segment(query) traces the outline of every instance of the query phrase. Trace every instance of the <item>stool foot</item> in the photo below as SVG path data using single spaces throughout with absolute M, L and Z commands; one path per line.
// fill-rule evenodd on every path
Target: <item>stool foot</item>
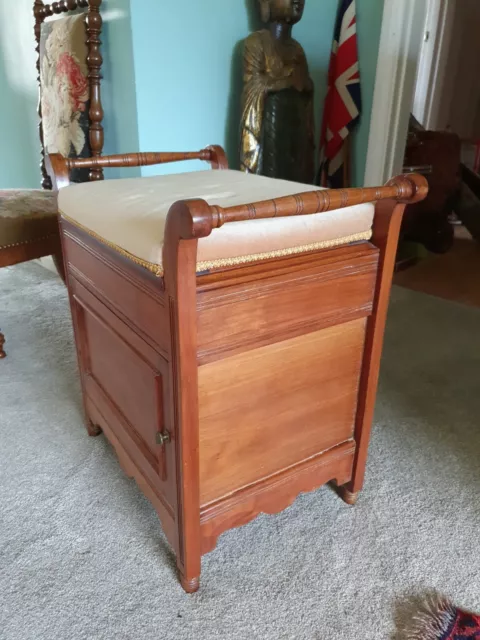
M 190 594 L 195 592 L 199 589 L 200 583 L 200 576 L 194 578 L 188 579 L 184 577 L 180 572 L 179 577 L 181 585 L 185 592 Z
M 102 428 L 95 424 L 90 420 L 88 418 L 86 421 L 86 427 L 88 435 L 92 437 L 96 437 L 100 435 L 102 432 Z
M 336 486 L 336 490 L 339 496 L 346 504 L 351 505 L 355 505 L 357 501 L 360 494 L 359 490 L 356 492 L 352 492 L 347 489 L 345 485 L 342 486 Z
M 7 354 L 6 353 L 3 348 L 3 346 L 5 343 L 5 338 L 3 334 L 3 333 L 0 332 L 0 359 L 1 359 L 5 358 Z

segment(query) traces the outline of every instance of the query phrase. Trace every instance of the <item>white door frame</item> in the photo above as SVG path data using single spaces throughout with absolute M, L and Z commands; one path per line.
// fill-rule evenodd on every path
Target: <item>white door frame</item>
M 385 0 L 380 40 L 369 137 L 364 184 L 368 186 L 383 184 L 392 176 L 401 173 L 410 112 L 413 104 L 418 65 L 428 17 L 433 25 L 429 34 L 436 46 L 429 59 L 425 56 L 422 70 L 423 104 L 422 108 L 431 120 L 435 119 L 436 96 L 439 89 L 435 80 L 442 72 L 445 59 L 439 65 L 438 53 L 445 50 L 445 43 L 448 38 L 448 18 L 452 0 Z M 419 92 L 416 106 L 420 108 L 421 101 Z M 440 24 L 443 28 L 439 34 Z
M 452 29 L 454 21 L 454 0 L 429 0 L 428 4 L 423 42 L 421 46 L 413 105 L 413 112 L 418 121 L 427 129 L 435 130 L 439 125 L 439 117 L 446 76 L 446 70 L 452 35 Z

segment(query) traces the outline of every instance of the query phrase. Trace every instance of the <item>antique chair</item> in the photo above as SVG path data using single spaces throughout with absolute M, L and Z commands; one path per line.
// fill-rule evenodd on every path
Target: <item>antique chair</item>
M 99 11 L 101 0 L 65 0 L 45 5 L 42 0 L 36 0 L 34 4 L 35 29 L 38 57 L 37 64 L 40 93 L 39 113 L 40 117 L 39 133 L 42 144 L 42 160 L 41 165 L 43 190 L 0 190 L 0 267 L 13 265 L 24 261 L 52 255 L 61 275 L 63 271 L 57 215 L 56 194 L 51 191 L 51 181 L 45 169 L 44 152 L 60 152 L 70 157 L 100 156 L 103 146 L 102 109 L 100 95 L 100 71 L 102 60 L 99 49 L 102 21 Z M 97 180 L 103 178 L 102 169 L 73 171 L 72 181 Z M 51 20 L 47 18 L 83 8 L 88 11 Z M 0 358 L 5 357 L 4 336 L 0 332 Z
M 51 190 L 51 181 L 45 169 L 45 153 L 59 153 L 68 157 L 97 157 L 101 155 L 104 142 L 104 134 L 102 125 L 103 113 L 100 88 L 102 59 L 100 50 L 101 42 L 102 18 L 100 12 L 102 0 L 64 0 L 47 5 L 41 0 L 34 0 L 35 32 L 38 56 L 37 65 L 40 94 L 39 113 L 40 120 L 39 131 L 42 144 L 42 187 Z M 70 179 L 75 182 L 103 179 L 102 169 L 97 169 L 74 171 Z M 70 12 L 74 14 L 59 18 L 52 17 Z
M 63 265 L 58 224 L 58 214 L 56 194 L 51 191 L 37 190 L 15 190 L 0 190 L 0 267 L 11 266 L 18 263 L 50 255 L 54 257 L 59 273 L 63 273 Z M 0 331 L 0 359 L 6 356 L 4 348 L 5 338 Z
M 59 191 L 60 225 L 88 432 L 95 436 L 103 431 L 115 449 L 122 467 L 152 501 L 176 556 L 182 587 L 189 593 L 199 588 L 201 555 L 213 550 L 220 533 L 249 521 L 261 512 L 274 513 L 286 508 L 300 494 L 333 480 L 345 502 L 353 505 L 362 486 L 376 392 L 383 335 L 398 236 L 405 203 L 420 201 L 427 193 L 426 179 L 415 174 L 395 178 L 382 188 L 330 190 L 229 170 L 222 148 L 211 147 L 197 153 L 143 154 L 72 160 L 50 155 L 50 172 Z M 115 180 L 68 186 L 71 169 L 146 165 L 190 158 L 202 159 L 218 170 L 174 175 Z

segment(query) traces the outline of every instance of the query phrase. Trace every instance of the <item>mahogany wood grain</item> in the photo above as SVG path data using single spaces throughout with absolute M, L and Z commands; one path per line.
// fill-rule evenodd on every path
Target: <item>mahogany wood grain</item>
M 95 384 L 105 396 L 123 421 L 125 430 L 141 452 L 142 457 L 159 477 L 162 482 L 166 482 L 172 474 L 172 461 L 168 460 L 164 446 L 158 456 L 156 437 L 157 433 L 166 431 L 166 406 L 169 396 L 168 362 L 159 356 L 129 332 L 107 311 L 99 307 L 97 299 L 86 292 L 80 297 L 78 293 L 83 287 L 78 286 L 74 295 L 79 311 L 83 316 L 82 320 L 83 340 L 87 341 L 89 354 L 86 385 Z M 163 493 L 171 505 L 175 487 L 172 476 L 169 483 L 163 487 Z
M 219 535 L 228 530 L 248 523 L 261 513 L 274 514 L 283 510 L 292 504 L 299 494 L 314 490 L 334 478 L 336 483 L 342 486 L 351 476 L 355 444 L 352 439 L 290 467 L 261 481 L 246 487 L 216 502 L 206 505 L 201 511 L 202 553 L 210 552 L 215 548 Z
M 405 199 L 418 200 L 426 190 L 421 176 L 396 177 L 386 188 L 325 193 L 320 202 L 315 193 L 222 210 L 198 199 L 176 202 L 167 216 L 163 262 L 165 277 L 160 279 L 64 220 L 60 223 L 88 426 L 102 429 L 115 448 L 127 474 L 134 477 L 155 506 L 176 555 L 181 584 L 188 593 L 199 587 L 201 554 L 212 550 L 220 533 L 249 521 L 261 512 L 274 513 L 288 506 L 299 494 L 334 480 L 345 500 L 353 503 L 362 485 L 378 375 L 379 361 L 396 244 Z M 368 198 L 377 197 L 372 241 L 234 267 L 196 275 L 197 239 L 208 235 L 219 223 L 246 219 L 259 212 L 260 216 L 292 215 L 345 206 Z M 68 164 L 62 157 L 50 157 L 57 185 L 68 184 Z M 129 155 L 127 162 L 145 162 L 145 158 Z M 222 165 L 220 153 L 210 163 Z
M 368 316 L 371 312 L 378 259 L 378 250 L 365 242 L 356 257 L 340 252 L 337 260 L 317 252 L 317 262 L 310 262 L 309 256 L 296 256 L 290 260 L 288 270 L 278 269 L 278 262 L 271 265 L 270 277 L 257 280 L 252 287 L 252 280 L 230 282 L 230 286 L 225 288 L 225 281 L 216 288 L 206 284 L 209 276 L 198 278 L 197 310 L 198 314 L 198 363 L 202 364 L 264 345 L 300 335 L 355 318 Z M 248 267 L 243 269 L 245 279 L 249 271 Z M 263 276 L 269 273 L 264 266 Z
M 193 231 L 189 209 L 182 203 L 173 206 L 166 222 L 163 260 L 165 276 L 165 290 L 169 301 L 171 349 L 171 377 L 173 392 L 173 431 L 175 436 L 177 479 L 177 563 L 181 584 L 186 592 L 191 593 L 198 590 L 200 583 L 201 553 L 199 464 L 199 421 L 196 314 L 196 271 L 197 239 L 191 239 Z M 191 200 L 198 218 L 208 214 L 208 205 L 202 201 Z
M 367 327 L 365 353 L 360 383 L 359 402 L 356 420 L 355 437 L 357 444 L 352 478 L 350 482 L 340 489 L 340 494 L 348 504 L 354 504 L 363 485 L 367 455 L 378 383 L 381 354 L 396 253 L 403 214 L 405 207 L 392 200 L 387 200 L 376 203 L 372 242 L 380 249 L 380 259 L 373 303 L 373 311 Z
M 359 204 L 393 198 L 399 202 L 408 203 L 418 202 L 424 198 L 428 190 L 428 184 L 425 178 L 417 174 L 405 174 L 392 179 L 386 186 L 374 188 L 359 188 L 318 190 L 279 198 L 225 208 L 218 206 L 211 206 L 212 220 L 212 228 L 217 228 L 226 223 L 255 219 L 301 215 L 305 215 L 329 211 Z
M 89 117 L 90 121 L 89 136 L 90 146 L 93 158 L 101 156 L 104 144 L 104 130 L 102 124 L 104 113 L 101 98 L 101 69 L 103 60 L 100 49 L 101 45 L 100 35 L 101 35 L 103 21 L 100 12 L 102 0 L 89 0 L 86 21 L 87 44 L 88 52 L 87 58 L 88 76 L 90 84 L 90 98 Z M 103 180 L 103 173 L 101 168 L 95 167 L 90 172 L 89 177 L 91 181 L 99 180 Z
M 108 292 L 108 302 L 104 303 L 148 343 L 166 358 L 170 349 L 170 342 L 168 337 L 169 327 L 169 318 L 167 301 L 163 292 L 142 286 L 145 295 L 139 295 L 140 280 L 130 275 L 110 262 L 106 262 L 98 253 L 90 248 L 70 231 L 71 227 L 67 221 L 64 225 L 64 246 L 68 261 L 67 267 L 73 274 L 77 280 L 87 286 L 98 297 L 105 300 Z
M 156 469 L 156 433 L 164 431 L 163 396 L 163 377 L 159 369 L 154 369 L 148 361 L 141 356 L 121 334 L 115 332 L 110 325 L 87 304 L 75 297 L 76 302 L 83 308 L 85 337 L 88 342 L 89 363 L 88 372 L 109 398 L 116 398 L 117 409 L 126 419 L 132 431 L 136 436 L 147 460 Z
M 91 398 L 87 396 L 87 403 L 86 408 L 91 419 L 94 423 L 101 426 L 105 435 L 115 450 L 121 465 L 128 477 L 134 478 L 139 487 L 153 505 L 159 517 L 164 532 L 171 546 L 175 550 L 176 540 L 176 525 L 172 508 L 166 503 L 162 492 L 158 487 L 156 482 L 146 473 L 142 469 L 141 455 L 137 459 L 135 447 L 131 445 L 126 438 L 123 444 L 118 438 L 119 424 L 115 415 L 110 412 L 108 405 L 103 403 L 101 412 Z
M 362 360 L 366 319 L 362 318 L 241 353 L 199 368 L 200 500 L 203 506 L 245 486 L 249 485 L 352 438 L 357 400 L 359 374 Z M 291 304 L 298 307 L 293 290 Z
M 223 169 L 228 168 L 225 155 L 221 147 L 211 146 L 197 152 L 152 152 L 110 155 L 97 158 L 63 158 L 59 154 L 57 157 L 59 162 L 64 161 L 66 173 L 73 169 L 88 168 L 119 168 L 146 166 L 167 163 L 198 159 L 208 162 L 215 168 Z
M 212 169 L 225 170 L 229 168 L 228 160 L 225 152 L 220 145 L 211 145 L 207 148 L 210 152 L 210 157 L 209 161 Z
M 228 163 L 225 153 L 221 147 L 213 145 L 196 152 L 153 152 L 141 153 L 121 154 L 92 158 L 66 158 L 59 154 L 49 154 L 45 161 L 48 173 L 52 180 L 53 188 L 57 190 L 70 185 L 70 173 L 71 169 L 88 168 L 102 169 L 107 168 L 122 168 L 144 166 L 197 159 L 207 161 L 213 169 L 228 169 Z

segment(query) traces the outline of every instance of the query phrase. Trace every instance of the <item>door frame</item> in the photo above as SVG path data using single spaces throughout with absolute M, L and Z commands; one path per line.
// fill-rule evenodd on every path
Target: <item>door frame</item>
M 438 113 L 438 96 L 442 88 L 439 79 L 444 75 L 451 25 L 452 0 L 427 0 L 420 2 L 416 0 L 385 0 L 376 73 L 364 182 L 365 186 L 384 184 L 391 176 L 401 173 L 410 113 L 413 107 L 429 128 L 433 125 Z M 417 76 L 421 84 L 416 91 Z M 429 30 L 429 38 L 424 37 Z
M 444 93 L 447 65 L 451 42 L 454 20 L 454 0 L 429 0 L 427 10 L 424 34 L 420 52 L 413 105 L 413 113 L 426 129 L 436 129 L 439 125 L 439 119 L 442 97 Z

